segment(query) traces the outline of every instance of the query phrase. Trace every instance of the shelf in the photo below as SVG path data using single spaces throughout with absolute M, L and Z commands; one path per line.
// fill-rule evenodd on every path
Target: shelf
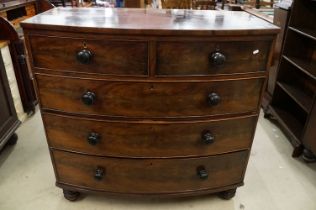
M 274 106 L 270 106 L 270 110 L 271 110 L 273 116 L 277 118 L 278 121 L 284 130 L 286 130 L 286 132 L 289 136 L 292 144 L 295 146 L 302 144 L 300 142 L 301 135 L 304 128 L 304 125 L 292 115 L 287 111 L 281 108 Z
M 315 121 L 310 120 L 316 118 L 316 100 L 316 27 L 315 23 L 316 17 L 316 0 L 293 0 L 285 39 L 284 39 L 281 59 L 277 71 L 277 81 L 275 85 L 271 102 L 266 114 L 271 114 L 271 117 L 277 120 L 281 129 L 286 135 L 295 148 L 293 156 L 299 156 L 303 148 L 311 148 L 311 145 L 316 143 Z M 313 141 L 306 142 L 307 137 Z M 316 154 L 316 146 L 312 153 Z
M 313 99 L 309 96 L 304 93 L 304 91 L 303 91 L 297 87 L 287 84 L 283 82 L 277 82 L 277 85 L 281 87 L 299 106 L 306 112 L 309 113 L 313 104 Z
M 314 29 L 310 29 L 297 27 L 289 26 L 289 29 L 303 35 L 312 39 L 315 41 L 316 41 L 316 30 Z
M 308 62 L 305 60 L 299 58 L 287 56 L 283 55 L 284 60 L 285 59 L 299 69 L 309 76 L 315 80 L 316 80 L 316 63 L 312 64 L 313 63 Z

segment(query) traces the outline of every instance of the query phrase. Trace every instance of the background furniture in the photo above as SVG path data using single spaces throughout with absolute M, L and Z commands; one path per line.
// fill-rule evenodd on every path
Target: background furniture
M 25 112 L 29 114 L 33 113 L 35 110 L 35 106 L 37 103 L 37 98 L 35 93 L 32 79 L 30 76 L 27 64 L 25 59 L 24 44 L 23 32 L 20 26 L 20 22 L 40 12 L 42 12 L 53 7 L 51 4 L 44 0 L 37 1 L 33 0 L 18 0 L 16 1 L 9 1 L 1 5 L 0 10 L 0 39 L 5 40 L 9 40 L 10 42 L 9 46 L 13 62 L 15 74 L 18 84 L 20 94 L 23 106 Z
M 247 0 L 246 3 L 247 4 L 248 4 L 258 9 L 262 7 L 267 7 L 267 6 L 271 8 L 273 8 L 273 4 L 276 2 L 274 0 L 270 0 L 266 1 L 262 0 Z
M 23 25 L 32 71 L 35 77 L 42 109 L 41 113 L 56 174 L 57 186 L 63 188 L 65 198 L 75 200 L 81 191 L 101 192 L 118 195 L 158 196 L 163 197 L 196 195 L 219 192 L 222 198 L 228 199 L 234 196 L 237 187 L 242 185 L 253 139 L 260 108 L 261 97 L 267 75 L 266 72 L 271 51 L 278 28 L 272 24 L 243 12 L 237 14 L 223 11 L 149 10 L 144 13 L 137 9 L 115 9 L 110 17 L 104 18 L 99 15 L 104 14 L 99 8 L 90 8 L 83 10 L 79 8 L 66 9 L 60 8 L 47 11 L 44 17 L 26 21 Z M 89 21 L 77 22 L 77 14 L 89 19 Z M 56 20 L 62 21 L 53 30 L 49 30 Z M 115 23 L 115 28 L 104 27 Z M 216 22 L 213 17 L 221 16 Z M 75 22 L 65 21 L 64 17 Z
M 271 102 L 274 89 L 276 82 L 278 71 L 278 69 L 282 55 L 282 51 L 289 20 L 290 14 L 290 7 L 278 7 L 274 8 L 274 16 L 272 20 L 275 25 L 279 26 L 281 30 L 277 37 L 275 45 L 273 57 L 271 66 L 269 68 L 269 77 L 267 87 L 263 98 L 262 105 L 263 109 L 267 109 Z M 266 18 L 264 19 L 268 20 L 270 19 Z
M 281 127 L 288 136 L 295 149 L 293 153 L 294 157 L 299 156 L 304 148 L 303 158 L 307 161 L 311 161 L 315 160 L 316 148 L 316 108 L 315 104 L 316 88 L 316 26 L 315 22 L 316 18 L 316 2 L 312 0 L 295 0 L 292 10 L 288 29 L 287 30 L 281 61 L 278 72 L 277 80 L 273 95 L 272 101 L 266 113 L 267 118 L 270 115 L 278 121 Z
M 50 4 L 51 3 L 55 6 L 57 7 L 60 6 L 66 7 L 64 6 L 68 5 L 66 6 L 70 5 L 68 6 L 74 6 L 73 3 L 75 1 L 70 0 L 72 1 L 60 0 L 50 0 Z
M 16 134 L 14 133 L 15 131 L 18 127 L 20 123 L 20 121 L 18 120 L 13 101 L 7 75 L 5 66 L 4 62 L 2 58 L 2 49 L 8 46 L 6 42 L 1 42 L 0 40 L 0 149 L 2 149 L 7 142 L 10 144 L 15 144 L 18 138 Z
M 11 24 L 16 28 L 14 29 L 20 30 L 19 23 L 25 19 L 26 19 L 35 15 L 36 13 L 36 2 L 37 1 L 33 0 L 28 1 L 18 0 L 7 1 L 0 6 L 0 17 L 2 17 L 6 19 L 11 22 Z
M 274 16 L 275 10 L 270 8 L 258 9 L 251 7 L 250 7 L 247 5 L 244 6 L 240 5 L 234 5 L 237 7 L 233 7 L 232 10 L 235 11 L 244 11 L 256 16 L 265 20 L 272 23 L 277 24 L 275 23 L 274 22 Z M 237 6 L 241 6 L 239 8 L 239 10 Z M 230 5 L 227 6 L 230 7 Z
M 163 9 L 189 9 L 206 10 L 215 10 L 216 6 L 216 1 L 214 0 L 161 0 L 161 5 Z
M 125 0 L 124 3 L 124 7 L 129 8 L 141 8 L 145 7 L 145 0 Z
M 191 9 L 192 7 L 192 0 L 161 0 L 161 4 L 163 9 Z
M 192 5 L 193 9 L 208 10 L 215 10 L 216 6 L 216 1 L 214 0 L 193 0 Z
M 10 51 L 8 45 L 8 41 L 3 43 L 7 43 L 5 46 L 1 48 L 1 53 L 3 61 L 4 59 L 5 68 L 10 89 L 13 100 L 14 105 L 18 118 L 21 122 L 24 122 L 27 118 L 27 113 L 25 113 L 23 107 L 21 97 L 19 91 L 18 85 L 15 74 L 11 56 Z
M 105 5 L 101 3 L 99 3 L 95 0 L 87 0 L 85 1 L 81 0 L 50 0 L 50 1 L 53 5 L 57 7 L 60 6 L 67 7 L 65 6 L 76 7 L 94 7 L 96 6 L 101 7 Z M 143 8 L 148 4 L 147 1 L 148 0 L 125 0 L 121 3 L 127 8 Z M 116 0 L 112 0 L 113 5 L 117 4 L 116 3 Z M 120 7 L 122 6 L 118 6 L 116 7 Z

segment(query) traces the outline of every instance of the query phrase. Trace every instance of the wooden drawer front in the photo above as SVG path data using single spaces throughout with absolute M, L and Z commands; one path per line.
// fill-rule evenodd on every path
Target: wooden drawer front
M 147 82 L 111 82 L 99 80 L 87 80 L 62 77 L 57 77 L 37 75 L 37 80 L 42 108 L 59 110 L 71 113 L 90 114 L 112 116 L 143 117 L 157 117 L 162 118 L 166 117 L 197 116 L 203 116 L 223 114 L 252 112 L 256 111 L 260 97 L 260 91 L 263 83 L 263 79 L 251 79 L 211 82 L 157 82 L 153 83 Z M 92 105 L 85 105 L 82 101 L 82 95 L 86 96 L 88 92 L 95 94 L 95 99 Z M 222 100 L 216 105 L 209 105 L 208 97 L 211 93 L 216 93 Z
M 43 113 L 43 119 L 45 123 L 48 141 L 50 146 L 54 148 L 96 155 L 119 157 L 167 157 L 204 156 L 217 154 L 246 149 L 250 148 L 251 143 L 256 121 L 256 117 L 239 118 L 226 120 L 198 122 L 163 122 L 159 123 L 155 122 L 128 122 L 100 121 L 71 117 L 52 115 L 54 114 Z
M 270 44 L 270 41 L 246 41 L 242 42 L 161 42 L 157 44 L 157 75 L 201 75 L 224 74 L 228 74 L 252 72 L 263 71 L 265 70 L 267 61 Z M 220 65 L 214 65 L 212 55 L 214 52 L 218 52 L 224 55 L 226 60 Z
M 57 151 L 52 152 L 56 167 L 58 182 L 98 190 L 102 190 L 110 192 L 125 193 L 164 193 L 181 192 L 194 189 L 199 190 L 215 188 L 240 183 L 242 179 L 243 172 L 246 166 L 248 151 L 227 154 L 202 158 L 176 159 L 127 159 L 105 158 L 81 155 L 72 153 Z M 200 166 L 205 168 L 208 174 L 208 179 L 202 179 L 198 176 L 197 171 Z M 103 173 L 103 177 L 99 179 L 95 179 L 96 169 L 103 169 L 98 171 Z
M 147 52 L 147 42 L 143 41 L 126 41 L 98 40 L 92 40 L 69 38 L 46 37 L 38 36 L 30 36 L 30 42 L 32 51 L 33 63 L 34 67 L 45 68 L 52 70 L 70 72 L 80 72 L 104 74 L 117 75 L 147 75 L 147 61 L 148 57 Z M 83 64 L 78 61 L 77 54 L 79 51 L 83 50 L 86 44 L 86 49 L 92 53 L 92 58 L 89 64 Z

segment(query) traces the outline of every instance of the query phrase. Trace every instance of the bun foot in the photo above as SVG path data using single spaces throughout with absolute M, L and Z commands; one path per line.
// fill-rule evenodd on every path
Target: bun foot
M 306 149 L 305 148 L 303 152 L 303 156 L 302 156 L 304 161 L 307 163 L 309 163 L 316 162 L 316 157 L 310 150 Z
M 15 132 L 10 138 L 7 143 L 9 145 L 15 145 L 16 144 L 18 139 L 18 136 Z
M 262 116 L 266 119 L 268 119 L 272 118 L 272 116 L 269 110 L 269 107 L 267 107 L 263 109 L 264 116 Z
M 271 114 L 265 113 L 264 114 L 264 118 L 267 119 L 271 118 Z
M 218 196 L 223 199 L 226 200 L 228 200 L 234 197 L 236 193 L 237 188 L 233 188 L 235 189 L 232 189 L 218 193 Z
M 80 194 L 79 192 L 67 190 L 63 189 L 64 198 L 70 201 L 75 201 L 79 198 Z
M 304 149 L 303 145 L 297 145 L 296 147 L 295 145 L 292 155 L 292 157 L 295 158 L 300 157 L 298 156 L 302 155 Z

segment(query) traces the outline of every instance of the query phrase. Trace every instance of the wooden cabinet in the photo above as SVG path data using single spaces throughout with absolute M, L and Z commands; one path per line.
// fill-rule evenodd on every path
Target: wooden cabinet
M 316 153 L 315 147 L 316 143 L 316 126 L 315 122 L 316 118 L 315 106 L 316 88 L 316 26 L 314 21 L 316 18 L 316 2 L 311 0 L 295 0 L 293 6 L 282 55 L 278 72 L 277 80 L 271 104 L 265 116 L 273 115 L 280 124 L 282 128 L 288 136 L 295 149 L 292 156 L 297 156 L 301 154 L 303 148 L 304 150 L 304 159 L 308 161 L 316 160 L 314 156 Z
M 219 192 L 222 197 L 227 199 L 233 197 L 237 187 L 242 185 L 259 113 L 259 107 L 266 78 L 266 72 L 274 41 L 278 28 L 265 21 L 245 13 L 210 11 L 114 9 L 107 18 L 101 18 L 105 10 L 98 8 L 81 9 L 77 8 L 69 9 L 57 8 L 45 13 L 45 18 L 38 17 L 23 23 L 30 64 L 36 81 L 38 94 L 41 103 L 42 117 L 57 179 L 57 186 L 63 188 L 65 197 L 70 200 L 76 200 L 80 192 L 100 192 L 117 195 L 152 196 L 166 197 L 175 196 L 187 196 Z M 230 21 L 226 26 L 225 21 L 213 22 L 217 16 Z M 79 13 L 90 21 L 77 21 Z
M 269 78 L 267 82 L 267 87 L 263 98 L 262 105 L 263 109 L 267 109 L 272 99 L 272 97 L 276 82 L 277 79 L 278 69 L 282 55 L 282 51 L 289 20 L 291 9 L 288 5 L 280 5 L 280 7 L 278 7 L 274 8 L 274 14 L 273 23 L 281 28 L 280 32 L 277 36 L 274 51 L 271 67 L 270 65 L 269 70 Z
M 25 59 L 26 55 L 25 54 L 24 41 L 22 29 L 20 26 L 20 22 L 35 15 L 37 13 L 42 12 L 53 7 L 47 0 L 10 0 L 0 4 L 0 40 L 6 40 L 10 41 L 9 47 L 14 67 L 15 75 L 17 80 L 19 92 L 21 97 L 23 108 L 26 113 L 30 114 L 34 113 L 37 102 L 37 98 L 34 87 L 33 82 L 33 78 L 30 77 L 29 70 Z
M 10 144 L 15 144 L 18 138 L 16 134 L 14 133 L 20 123 L 20 121 L 18 120 L 13 101 L 6 72 L 6 68 L 4 62 L 2 58 L 1 48 L 6 47 L 8 46 L 2 42 L 0 42 L 0 149 L 2 149 L 7 142 Z
M 141 8 L 145 6 L 145 0 L 124 0 L 124 7 L 129 8 Z
M 32 80 L 29 75 L 27 66 L 26 64 L 22 29 L 20 27 L 20 22 L 23 20 L 33 16 L 36 14 L 36 1 L 33 0 L 29 2 L 25 1 L 10 1 L 3 4 L 2 8 L 0 8 L 0 27 L 1 31 L 0 39 L 6 40 L 10 40 L 10 50 L 18 85 L 19 90 L 24 111 L 27 113 L 33 113 L 35 110 L 35 104 L 37 103 L 37 99 L 35 94 Z

